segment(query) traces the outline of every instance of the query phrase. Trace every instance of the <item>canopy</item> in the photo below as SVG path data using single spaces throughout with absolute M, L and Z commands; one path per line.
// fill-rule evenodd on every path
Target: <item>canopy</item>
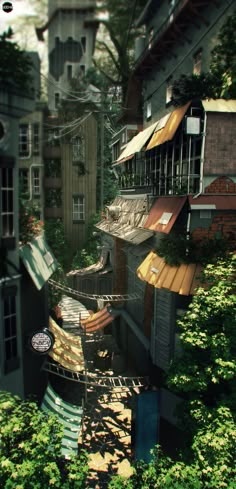
M 201 286 L 200 275 L 202 269 L 201 265 L 195 264 L 183 264 L 176 266 L 170 266 L 165 262 L 164 258 L 160 257 L 152 250 L 137 269 L 137 274 L 140 279 L 152 285 L 156 288 L 164 288 L 182 295 L 193 295 L 196 288 Z
M 57 416 L 59 422 L 63 425 L 64 429 L 64 435 L 63 433 L 61 452 L 65 457 L 69 457 L 70 453 L 78 453 L 78 439 L 82 424 L 82 417 L 83 411 L 82 406 L 73 405 L 63 400 L 57 395 L 53 389 L 50 384 L 48 384 L 41 406 L 41 410 L 48 411 Z
M 57 362 L 66 368 L 72 371 L 77 372 L 83 371 L 85 367 L 84 362 L 84 358 L 81 341 L 81 338 L 65 331 L 60 327 L 56 323 L 52 318 L 49 318 L 49 329 L 53 334 L 55 338 L 55 342 L 53 348 L 49 353 L 52 359 Z
M 20 247 L 19 251 L 20 257 L 23 261 L 24 265 L 38 290 L 41 290 L 42 288 L 53 273 L 57 268 L 57 262 L 50 249 L 43 235 L 41 235 L 35 239 L 21 247 Z

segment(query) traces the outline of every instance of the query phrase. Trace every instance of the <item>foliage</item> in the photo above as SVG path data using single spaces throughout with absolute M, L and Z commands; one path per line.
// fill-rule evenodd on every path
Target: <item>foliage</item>
M 190 235 L 188 240 L 186 236 L 173 233 L 172 234 L 163 236 L 157 246 L 157 252 L 159 256 L 163 257 L 168 264 L 172 266 L 179 265 L 182 263 L 195 263 L 206 264 L 214 262 L 220 257 L 225 257 L 228 250 L 231 249 L 232 245 L 230 241 L 223 238 L 206 238 L 199 241 L 194 240 Z
M 235 387 L 236 371 L 235 309 L 236 304 L 235 287 L 235 273 L 236 255 L 230 254 L 224 261 L 220 261 L 215 265 L 208 265 L 203 273 L 208 285 L 207 289 L 199 288 L 188 311 L 178 324 L 181 332 L 182 350 L 181 357 L 174 361 L 168 373 L 167 382 L 168 387 L 183 397 L 184 401 L 180 407 L 183 423 L 183 436 L 187 443 L 186 449 L 180 452 L 177 459 L 170 458 L 163 454 L 158 446 L 154 449 L 151 463 L 137 462 L 134 466 L 134 472 L 130 479 L 114 478 L 110 484 L 108 489 L 214 489 L 218 488 L 231 489 L 236 489 L 236 468 L 235 464 L 236 442 L 236 391 Z
M 24 199 L 20 198 L 19 226 L 19 237 L 21 244 L 25 244 L 29 242 L 33 239 L 42 234 L 44 227 L 44 223 L 39 218 L 39 212 L 37 207 L 28 203 Z
M 176 80 L 173 85 L 173 102 L 177 105 L 181 105 L 190 100 L 196 99 L 215 98 L 224 98 L 228 99 L 232 98 L 236 98 L 236 41 L 235 37 L 236 21 L 236 10 L 232 15 L 228 17 L 219 32 L 218 41 L 214 49 L 212 50 L 210 68 L 209 72 L 198 75 L 182 75 L 179 80 Z
M 73 258 L 71 266 L 72 269 L 78 269 L 83 268 L 89 266 L 97 262 L 99 256 L 99 252 L 97 246 L 99 245 L 98 238 L 98 233 L 94 229 L 94 225 L 99 222 L 100 218 L 99 214 L 94 214 L 90 219 L 88 226 L 87 232 L 86 243 L 86 247 L 78 251 Z
M 104 0 L 99 3 L 98 9 L 100 17 L 100 22 L 104 27 L 101 38 L 98 35 L 96 46 L 97 54 L 100 50 L 101 55 L 100 59 L 96 55 L 95 65 L 108 80 L 111 86 L 120 86 L 122 93 L 122 100 L 124 101 L 126 95 L 128 80 L 132 69 L 134 49 L 134 42 L 140 30 L 134 25 L 134 21 L 139 15 L 146 4 L 146 0 L 134 0 L 127 10 L 127 0 L 121 0 L 118 2 L 115 0 Z
M 236 349 L 235 326 L 235 309 L 236 305 L 235 286 L 235 273 L 236 255 L 231 255 L 224 261 L 220 261 L 215 265 L 208 265 L 203 273 L 208 285 L 206 289 L 202 288 L 198 289 L 188 310 L 183 318 L 178 323 L 181 332 L 180 336 L 182 347 L 182 353 L 181 358 L 176 360 L 170 370 L 168 380 L 169 387 L 179 392 L 186 392 L 191 399 L 203 398 L 206 404 L 213 404 L 223 400 L 228 402 L 230 396 L 231 408 L 236 409 L 234 394 L 235 396 L 236 363 L 235 361 Z
M 0 83 L 2 83 L 6 86 L 22 90 L 28 94 L 32 94 L 32 78 L 30 73 L 32 64 L 30 58 L 19 48 L 18 44 L 12 41 L 13 33 L 12 29 L 10 27 L 7 31 L 0 35 Z
M 58 422 L 55 416 L 40 411 L 36 403 L 28 400 L 22 400 L 18 397 L 6 392 L 0 392 L 0 486 L 5 489 L 49 489 L 47 487 L 65 489 L 75 489 L 84 488 L 88 470 L 86 453 L 82 452 L 78 457 L 73 457 L 67 461 L 61 454 L 61 441 L 63 433 L 63 428 Z
M 51 248 L 57 260 L 61 265 L 64 270 L 67 270 L 69 264 L 70 258 L 68 243 L 66 239 L 65 234 L 63 223 L 61 219 L 56 219 L 52 218 L 45 221 L 45 235 L 47 242 Z
M 69 250 L 69 246 L 65 237 L 64 227 L 61 219 L 47 219 L 45 222 L 45 234 L 47 242 L 51 248 L 58 262 L 58 266 L 57 269 L 52 276 L 51 279 L 63 285 L 67 285 L 65 273 L 68 270 L 71 259 L 71 255 Z M 52 310 L 60 301 L 62 297 L 63 292 L 50 286 L 49 293 L 49 306 Z

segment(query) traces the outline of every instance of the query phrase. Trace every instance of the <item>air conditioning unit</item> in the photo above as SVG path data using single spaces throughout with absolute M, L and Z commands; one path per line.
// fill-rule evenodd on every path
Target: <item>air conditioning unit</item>
M 201 131 L 200 124 L 200 117 L 188 116 L 185 119 L 185 130 L 186 134 L 191 135 L 199 135 Z

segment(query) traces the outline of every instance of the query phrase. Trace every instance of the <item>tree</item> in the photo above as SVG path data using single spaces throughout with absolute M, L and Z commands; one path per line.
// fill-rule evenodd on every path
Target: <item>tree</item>
M 236 413 L 235 394 L 236 362 L 235 309 L 236 305 L 235 286 L 235 272 L 236 256 L 230 254 L 226 260 L 207 266 L 204 272 L 204 278 L 208 285 L 207 288 L 199 288 L 183 319 L 177 323 L 181 332 L 182 355 L 174 361 L 169 373 L 168 380 L 169 387 L 179 393 L 184 393 L 188 399 L 201 399 L 208 406 L 215 406 L 218 402 L 230 403 L 234 413 Z
M 30 58 L 19 48 L 18 44 L 12 41 L 13 33 L 12 29 L 10 27 L 7 31 L 0 35 L 0 82 L 6 86 L 15 88 L 30 94 L 33 93 L 32 88 L 32 78 L 30 74 L 31 68 L 32 66 Z
M 236 354 L 235 317 L 236 304 L 235 287 L 235 270 L 236 256 L 230 253 L 226 260 L 220 261 L 215 265 L 208 265 L 205 270 L 204 275 L 208 288 L 199 288 L 188 311 L 178 324 L 181 332 L 180 336 L 182 344 L 182 355 L 174 361 L 168 374 L 167 381 L 168 387 L 182 396 L 181 412 L 184 412 L 183 436 L 186 440 L 186 448 L 179 453 L 177 460 L 168 457 L 161 452 L 160 448 L 156 448 L 153 452 L 153 458 L 151 464 L 139 463 L 135 464 L 133 476 L 127 480 L 118 477 L 113 479 L 109 485 L 109 489 L 212 489 L 219 488 L 236 489 L 236 468 L 235 463 L 236 441 L 236 391 L 235 387 L 236 371 Z
M 210 71 L 199 75 L 192 74 L 190 75 L 183 75 L 173 83 L 173 101 L 175 105 L 182 105 L 187 101 L 195 99 L 218 98 L 232 99 L 236 97 L 236 41 L 235 37 L 236 21 L 236 10 L 232 15 L 228 17 L 219 32 L 217 44 L 211 53 L 211 60 L 209 70 Z
M 71 489 L 80 489 L 84 488 L 88 470 L 87 459 L 86 453 L 82 451 L 79 456 L 72 456 L 70 460 L 66 460 L 61 454 L 61 441 L 63 433 L 62 427 L 58 422 L 55 416 L 40 411 L 36 403 L 28 400 L 22 400 L 18 397 L 6 392 L 0 392 L 0 486 L 5 489 L 46 489 L 50 488 Z
M 101 51 L 101 57 L 96 56 L 94 62 L 101 72 L 106 76 L 109 81 L 111 86 L 116 86 L 121 87 L 122 95 L 122 101 L 124 102 L 127 90 L 128 81 L 132 68 L 134 57 L 134 43 L 135 39 L 139 33 L 139 29 L 135 26 L 134 21 L 139 15 L 146 4 L 146 0 L 133 0 L 131 5 L 127 9 L 127 0 L 121 0 L 118 2 L 115 0 L 102 0 L 98 8 L 99 14 L 104 16 L 100 21 L 104 28 L 100 40 L 98 35 L 96 46 L 97 52 Z

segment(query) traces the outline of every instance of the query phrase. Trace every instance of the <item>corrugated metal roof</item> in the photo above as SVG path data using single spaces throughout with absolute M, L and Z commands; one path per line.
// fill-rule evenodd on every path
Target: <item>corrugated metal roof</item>
M 147 202 L 146 198 L 136 199 L 124 199 L 121 197 L 117 197 L 110 207 L 119 209 L 118 217 L 117 215 L 115 220 L 108 216 L 109 217 L 96 225 L 97 228 L 102 231 L 136 245 L 150 238 L 154 233 L 150 230 L 144 229 L 144 224 L 148 217 Z
M 95 273 L 102 270 L 105 266 L 107 262 L 108 254 L 108 249 L 104 248 L 103 249 L 101 255 L 98 262 L 87 267 L 70 271 L 67 275 L 69 277 L 74 275 L 79 276 L 89 275 L 90 274 Z
M 211 207 L 214 211 L 213 205 L 214 206 L 216 210 L 236 210 L 236 195 L 226 195 L 222 196 L 216 195 L 210 195 L 212 194 L 206 195 L 207 194 L 203 195 L 198 196 L 200 197 L 194 198 L 191 196 L 188 197 L 189 203 L 192 209 L 197 209 L 198 206 L 203 209 L 204 207 L 202 206 L 213 206 Z
M 157 198 L 150 211 L 146 222 L 144 226 L 147 229 L 155 231 L 162 232 L 168 234 L 172 228 L 184 205 L 187 199 L 186 195 L 183 197 L 163 197 Z M 160 221 L 164 213 L 168 213 L 172 214 L 167 224 L 161 224 Z
M 30 242 L 19 249 L 19 253 L 24 265 L 32 279 L 37 289 L 40 290 L 45 284 L 50 277 L 57 268 L 57 262 L 50 249 L 46 241 L 43 236 L 40 236 Z
M 232 112 L 232 113 L 236 112 L 236 100 L 231 100 L 219 99 L 213 100 L 215 99 L 211 99 L 207 100 L 202 100 L 202 104 L 206 112 Z
M 57 362 L 62 365 L 62 366 L 75 372 L 83 371 L 85 367 L 84 362 L 84 358 L 81 341 L 81 338 L 65 331 L 57 325 L 55 321 L 51 318 L 49 318 L 49 329 L 53 334 L 55 338 L 55 342 L 52 349 L 49 354 L 53 360 Z
M 113 321 L 114 317 L 109 311 L 108 313 L 108 308 L 111 304 L 106 304 L 108 305 L 99 311 L 90 315 L 87 319 L 81 320 L 81 325 L 87 334 L 98 330 L 101 329 L 109 324 Z
M 182 264 L 178 266 L 171 266 L 166 264 L 165 260 L 152 251 L 148 255 L 138 268 L 137 273 L 138 277 L 143 281 L 147 282 L 157 288 L 164 288 L 182 295 L 193 295 L 196 288 L 201 285 L 199 276 L 202 270 L 202 266 L 195 264 Z
M 63 436 L 61 442 L 61 452 L 64 456 L 68 456 L 72 453 L 78 453 L 78 441 L 79 433 L 81 429 L 83 410 L 82 406 L 73 405 L 63 400 L 55 392 L 52 388 L 50 384 L 48 384 L 41 406 L 42 411 L 48 411 L 57 416 L 58 420 L 62 425 L 64 429 L 63 432 Z
M 186 112 L 189 107 L 191 102 L 188 103 L 170 113 L 167 121 L 163 128 L 159 128 L 158 125 L 148 145 L 147 146 L 146 150 L 149 150 L 157 146 L 162 144 L 167 141 L 172 140 Z
M 127 145 L 126 147 L 117 160 L 117 164 L 130 158 L 137 152 L 141 151 L 144 146 L 148 140 L 151 136 L 157 125 L 157 122 L 156 122 L 150 126 L 142 131 L 141 131 L 135 136 L 132 139 Z

